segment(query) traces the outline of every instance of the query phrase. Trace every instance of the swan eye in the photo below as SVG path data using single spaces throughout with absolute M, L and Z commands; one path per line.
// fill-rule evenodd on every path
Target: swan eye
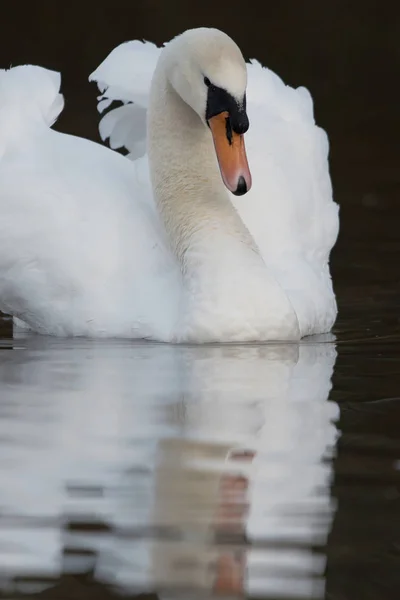
M 208 87 L 212 84 L 211 83 L 208 77 L 204 77 L 204 82 L 207 87 Z

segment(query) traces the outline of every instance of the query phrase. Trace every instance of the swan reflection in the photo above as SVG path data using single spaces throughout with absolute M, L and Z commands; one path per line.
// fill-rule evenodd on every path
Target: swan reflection
M 173 347 L 165 345 L 75 341 L 23 337 L 17 341 L 19 350 L 4 353 L 0 371 L 3 390 L 0 412 L 1 463 L 0 569 L 9 579 L 24 574 L 26 583 L 34 576 L 36 590 L 39 577 L 57 579 L 62 573 L 92 571 L 95 578 L 127 591 L 159 590 L 162 598 L 190 589 L 205 593 L 248 594 L 265 597 L 323 597 L 324 547 L 335 509 L 330 492 L 333 453 L 337 437 L 338 406 L 328 399 L 336 353 L 332 343 L 313 342 L 296 345 Z

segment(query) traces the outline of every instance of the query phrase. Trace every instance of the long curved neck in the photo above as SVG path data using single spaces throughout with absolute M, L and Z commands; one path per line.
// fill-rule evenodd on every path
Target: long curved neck
M 180 97 L 173 88 L 167 78 L 165 60 L 163 56 L 159 60 L 152 82 L 148 115 L 148 149 L 151 178 L 156 201 L 173 248 L 184 272 L 204 262 L 205 254 L 209 253 L 213 260 L 222 260 L 223 256 L 218 251 L 224 246 L 224 257 L 230 256 L 230 260 L 235 260 L 235 255 L 248 251 L 253 257 L 260 254 L 250 234 L 232 205 L 220 175 L 214 149 L 211 135 L 198 116 Z

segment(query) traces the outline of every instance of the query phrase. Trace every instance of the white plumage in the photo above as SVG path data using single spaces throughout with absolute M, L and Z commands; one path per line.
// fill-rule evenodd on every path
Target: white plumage
M 63 108 L 59 74 L 34 66 L 23 66 L 0 72 L 0 309 L 21 319 L 37 332 L 58 335 L 71 335 L 148 338 L 164 341 L 235 341 L 289 339 L 329 331 L 336 317 L 336 304 L 329 271 L 329 255 L 338 233 L 338 206 L 333 202 L 328 163 L 328 142 L 325 133 L 314 124 L 311 95 L 303 88 L 291 89 L 279 77 L 253 60 L 248 66 L 247 107 L 251 126 L 244 138 L 254 185 L 245 197 L 236 197 L 225 191 L 255 243 L 250 249 L 237 238 L 235 210 L 224 207 L 217 228 L 208 211 L 215 208 L 210 197 L 198 204 L 201 180 L 191 181 L 191 162 L 200 164 L 204 155 L 195 151 L 178 165 L 166 163 L 153 167 L 164 173 L 177 169 L 186 183 L 182 191 L 177 184 L 176 205 L 202 225 L 202 235 L 184 256 L 191 261 L 184 268 L 174 252 L 175 241 L 159 215 L 159 205 L 154 199 L 146 150 L 146 123 L 152 78 L 153 98 L 157 90 L 153 76 L 161 50 L 152 44 L 135 41 L 118 46 L 91 76 L 102 92 L 98 110 L 103 111 L 114 98 L 126 104 L 107 113 L 100 121 L 100 132 L 113 148 L 128 148 L 130 160 L 101 145 L 49 129 Z M 225 65 L 237 45 L 219 31 L 202 29 L 193 32 L 208 48 L 209 69 L 223 80 L 224 70 L 218 68 L 221 53 L 226 53 Z M 182 46 L 193 33 L 187 32 L 169 44 L 162 53 L 187 72 L 187 55 L 191 53 L 191 65 L 205 60 L 195 43 L 184 56 Z M 176 142 L 160 132 L 160 143 L 167 153 Z M 204 140 L 211 148 L 211 136 L 204 126 Z M 207 222 L 212 222 L 213 230 L 206 231 Z M 229 230 L 231 217 L 236 226 Z

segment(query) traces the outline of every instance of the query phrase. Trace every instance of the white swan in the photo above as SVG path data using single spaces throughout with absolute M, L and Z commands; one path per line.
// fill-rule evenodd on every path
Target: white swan
M 130 43 L 119 46 L 91 77 L 100 81 L 106 98 L 136 101 L 106 115 L 101 124 L 103 136 L 110 136 L 114 145 L 124 145 L 133 152 L 134 161 L 87 140 L 55 132 L 49 128 L 63 108 L 59 74 L 38 67 L 24 66 L 0 72 L 0 309 L 19 318 L 36 332 L 56 335 L 117 336 L 181 342 L 293 340 L 306 335 L 329 331 L 336 317 L 336 305 L 329 272 L 328 257 L 338 233 L 338 206 L 333 202 L 327 161 L 328 145 L 325 133 L 314 124 L 311 98 L 306 90 L 287 88 L 277 76 L 255 63 L 248 65 L 247 110 L 251 125 L 246 140 L 254 186 L 244 198 L 237 198 L 226 189 L 243 192 L 251 186 L 242 137 L 248 126 L 245 102 L 246 66 L 238 46 L 219 30 L 202 28 L 185 32 L 160 51 L 151 44 Z M 147 159 L 145 147 L 147 105 Z

